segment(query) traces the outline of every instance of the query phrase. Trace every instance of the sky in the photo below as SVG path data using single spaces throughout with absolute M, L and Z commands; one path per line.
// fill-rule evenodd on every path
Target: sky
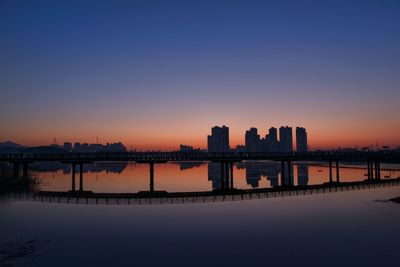
M 10 140 L 27 145 L 51 144 L 56 137 L 58 144 L 66 141 L 95 143 L 97 135 L 100 143 L 122 141 L 126 146 L 141 149 L 176 149 L 181 143 L 205 148 L 211 126 L 224 125 L 230 126 L 230 145 L 244 144 L 244 132 L 251 127 L 257 127 L 263 137 L 269 127 L 285 125 L 307 127 L 310 148 L 325 148 L 373 145 L 400 145 L 400 3 L 394 0 L 358 1 L 206 1 L 15 1 L 1 0 L 0 6 L 0 141 Z

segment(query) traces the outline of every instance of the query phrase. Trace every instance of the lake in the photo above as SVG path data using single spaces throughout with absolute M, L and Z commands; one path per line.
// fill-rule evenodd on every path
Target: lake
M 387 200 L 400 196 L 399 186 L 342 192 L 251 200 L 208 203 L 148 205 L 108 205 L 52 203 L 34 201 L 30 198 L 24 199 L 2 197 L 0 204 L 0 263 L 6 266 L 64 266 L 241 266 L 255 265 L 286 266 L 398 266 L 400 205 Z M 115 163 L 100 163 L 84 166 L 84 189 L 96 192 L 136 192 L 149 190 L 149 167 L 145 164 Z M 210 191 L 219 187 L 218 167 L 204 162 L 155 164 L 155 189 L 175 192 Z M 272 187 L 280 182 L 280 165 L 272 162 L 245 162 L 234 165 L 234 187 L 242 189 Z M 68 165 L 38 164 L 31 167 L 34 174 L 41 179 L 36 190 L 57 191 L 71 191 L 71 171 Z M 294 164 L 292 178 L 295 185 L 320 184 L 328 181 L 328 166 L 317 162 Z M 366 170 L 363 164 L 344 164 L 340 170 L 341 181 L 356 181 L 365 179 Z M 382 177 L 400 177 L 400 165 L 382 164 Z

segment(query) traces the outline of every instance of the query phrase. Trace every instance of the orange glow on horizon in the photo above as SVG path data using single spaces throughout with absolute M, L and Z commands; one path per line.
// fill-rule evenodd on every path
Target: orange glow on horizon
M 396 147 L 400 145 L 400 135 L 396 132 L 381 132 L 379 138 L 377 133 L 373 131 L 360 135 L 356 133 L 357 131 L 343 133 L 324 131 L 318 131 L 308 128 L 307 130 L 310 149 L 335 149 L 339 147 L 356 147 L 360 148 L 366 146 L 380 146 L 387 145 L 392 147 Z M 122 135 L 116 134 L 110 135 L 106 138 L 99 136 L 99 143 L 107 143 L 122 142 L 128 149 L 145 150 L 178 150 L 180 144 L 190 145 L 196 148 L 207 149 L 207 135 L 210 134 L 207 130 L 201 133 L 188 133 L 187 135 L 173 136 L 173 134 L 167 134 L 163 136 L 159 136 L 153 132 L 148 134 L 142 134 L 134 136 Z M 18 143 L 30 146 L 47 145 L 52 144 L 54 137 L 45 137 L 38 135 L 34 135 L 27 137 L 23 136 L 0 140 L 5 141 L 9 140 Z M 77 142 L 84 143 L 96 143 L 96 136 L 90 137 L 82 134 L 81 138 L 70 136 L 63 137 L 60 133 L 59 137 L 56 135 L 57 144 L 62 145 L 64 141 L 73 143 Z M 245 129 L 241 132 L 235 131 L 230 127 L 230 147 L 234 148 L 238 145 L 244 145 L 244 135 Z M 259 129 L 259 133 L 263 138 L 266 132 Z M 295 129 L 293 129 L 293 141 L 295 147 Z
M 338 116 L 324 116 L 318 117 L 319 113 L 311 115 L 293 113 L 292 117 L 281 115 L 277 113 L 265 117 L 257 113 L 251 119 L 238 113 L 231 114 L 220 114 L 211 122 L 207 113 L 191 114 L 176 119 L 166 120 L 158 116 L 152 116 L 146 119 L 134 120 L 128 117 L 114 118 L 108 118 L 104 124 L 99 117 L 93 120 L 67 121 L 58 120 L 50 121 L 40 125 L 36 123 L 16 123 L 16 127 L 2 128 L 0 134 L 1 141 L 10 141 L 31 146 L 52 144 L 55 136 L 58 144 L 65 142 L 96 143 L 96 137 L 99 136 L 99 143 L 104 143 L 122 142 L 128 149 L 147 150 L 178 150 L 180 143 L 203 149 L 207 148 L 207 137 L 211 132 L 211 127 L 225 125 L 229 127 L 231 149 L 244 143 L 245 131 L 252 127 L 256 127 L 261 137 L 265 136 L 270 127 L 291 126 L 293 130 L 294 146 L 295 144 L 295 126 L 301 126 L 307 129 L 309 145 L 310 149 L 335 149 L 339 147 L 361 147 L 373 145 L 373 147 L 386 145 L 396 147 L 400 145 L 400 124 L 391 122 L 392 117 L 387 117 L 386 121 L 375 118 L 370 121 L 357 113 Z

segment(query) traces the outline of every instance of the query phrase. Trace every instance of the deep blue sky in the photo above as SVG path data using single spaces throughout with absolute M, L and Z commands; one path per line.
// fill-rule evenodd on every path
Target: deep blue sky
M 398 120 L 400 93 L 400 1 L 6 1 L 0 1 L 0 140 L 12 139 L 27 144 L 48 143 L 56 136 L 60 141 L 94 141 L 97 134 L 103 142 L 120 140 L 138 147 L 176 147 L 180 142 L 204 146 L 209 128 L 217 123 L 231 126 L 232 145 L 242 142 L 245 129 L 256 126 L 264 135 L 267 127 L 285 125 L 302 125 L 309 129 L 312 144 L 316 146 L 387 143 L 394 144 L 400 143 L 400 124 Z

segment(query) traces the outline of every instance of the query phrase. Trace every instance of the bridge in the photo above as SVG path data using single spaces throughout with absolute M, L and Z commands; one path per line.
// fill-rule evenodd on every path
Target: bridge
M 79 165 L 79 191 L 83 192 L 83 165 L 95 162 L 110 162 L 123 161 L 149 164 L 150 182 L 149 193 L 157 193 L 154 189 L 154 165 L 170 162 L 201 161 L 216 162 L 221 164 L 221 189 L 234 189 L 233 178 L 233 163 L 244 161 L 254 161 L 267 160 L 281 162 L 281 187 L 293 186 L 289 178 L 286 183 L 284 179 L 286 170 L 288 177 L 291 177 L 292 163 L 296 161 L 320 161 L 327 162 L 329 167 L 329 184 L 340 183 L 340 162 L 349 161 L 366 163 L 368 181 L 381 180 L 381 169 L 380 164 L 383 162 L 400 162 L 400 151 L 380 151 L 374 152 L 360 151 L 352 152 L 335 151 L 333 152 L 327 151 L 280 153 L 256 153 L 234 152 L 206 152 L 196 151 L 194 152 L 115 152 L 117 153 L 105 152 L 75 153 L 24 153 L 0 154 L 0 162 L 7 162 L 13 164 L 15 177 L 19 177 L 20 166 L 22 166 L 24 176 L 28 176 L 28 167 L 30 163 L 37 162 L 61 162 L 65 164 L 71 164 L 72 168 L 72 186 L 71 191 L 76 191 L 75 183 L 76 171 L 76 166 Z M 335 180 L 333 173 L 335 168 Z
M 301 152 L 293 152 L 289 153 L 277 152 L 212 152 L 193 151 L 195 152 L 99 152 L 77 153 L 73 152 L 59 153 L 20 153 L 0 154 L 0 162 L 16 162 L 59 161 L 63 162 L 68 161 L 75 161 L 79 162 L 90 161 L 118 161 L 155 162 L 159 161 L 163 162 L 170 161 L 232 161 L 255 160 L 293 161 L 301 161 L 322 160 L 326 161 L 349 160 L 380 160 L 400 160 L 400 151 L 378 151 L 374 152 L 364 151 L 347 152 L 341 151 L 323 151 Z

